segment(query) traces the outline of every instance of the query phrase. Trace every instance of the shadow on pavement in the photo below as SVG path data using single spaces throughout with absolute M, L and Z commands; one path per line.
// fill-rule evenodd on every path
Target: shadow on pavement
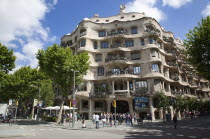
M 37 125 L 46 124 L 50 124 L 48 122 L 42 121 L 28 120 L 20 119 L 22 120 L 18 120 L 17 124 L 18 122 L 18 125 Z

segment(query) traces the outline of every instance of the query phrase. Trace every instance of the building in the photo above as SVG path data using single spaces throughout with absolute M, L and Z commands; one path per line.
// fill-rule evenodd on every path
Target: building
M 119 14 L 109 17 L 100 17 L 96 14 L 91 18 L 85 18 L 81 21 L 76 29 L 70 34 L 64 35 L 61 40 L 61 46 L 66 47 L 70 47 L 73 51 L 76 54 L 82 51 L 88 51 L 90 58 L 90 68 L 84 77 L 84 83 L 79 86 L 76 96 L 78 112 L 85 115 L 91 119 L 93 113 L 107 113 L 114 112 L 112 104 L 113 100 L 117 100 L 117 113 L 136 113 L 138 117 L 145 117 L 148 113 L 152 115 L 152 119 L 159 119 L 163 117 L 162 111 L 156 108 L 156 102 L 155 93 L 161 90 L 168 96 L 172 98 L 177 94 L 189 97 L 194 97 L 206 99 L 209 99 L 209 84 L 207 80 L 200 78 L 192 66 L 186 62 L 186 56 L 180 51 L 184 48 L 181 40 L 174 38 L 173 32 L 165 31 L 154 18 L 148 17 L 143 13 L 126 13 L 125 6 L 121 6 Z M 173 116 L 173 106 L 169 112 Z M 142 101 L 145 103 L 142 105 Z

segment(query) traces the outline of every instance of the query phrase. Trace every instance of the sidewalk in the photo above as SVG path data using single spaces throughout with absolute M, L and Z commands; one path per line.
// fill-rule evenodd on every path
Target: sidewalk
M 27 136 L 32 135 L 34 134 L 30 132 L 25 129 L 21 126 L 17 125 L 10 125 L 7 123 L 3 124 L 0 124 L 0 138 L 5 138 L 14 137 Z

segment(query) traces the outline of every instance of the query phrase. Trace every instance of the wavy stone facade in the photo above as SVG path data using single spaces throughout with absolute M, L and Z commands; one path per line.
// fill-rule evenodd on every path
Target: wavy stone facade
M 61 46 L 71 48 L 75 54 L 85 51 L 88 51 L 90 58 L 90 68 L 84 77 L 84 83 L 79 86 L 76 96 L 78 112 L 83 115 L 91 119 L 93 113 L 108 113 L 113 112 L 113 108 L 111 104 L 115 98 L 117 101 L 117 112 L 122 113 L 127 112 L 134 113 L 143 118 L 146 114 L 150 113 L 153 119 L 162 119 L 162 110 L 157 110 L 156 105 L 155 93 L 161 90 L 168 96 L 175 97 L 177 95 L 181 95 L 189 97 L 196 97 L 199 99 L 209 99 L 209 82 L 199 77 L 193 67 L 186 62 L 186 56 L 180 51 L 184 48 L 181 39 L 175 39 L 173 33 L 164 30 L 156 20 L 150 17 L 146 17 L 143 13 L 125 13 L 122 9 L 120 14 L 106 18 L 102 18 L 97 15 L 91 18 L 85 18 L 71 34 L 64 35 L 61 40 Z M 136 109 L 134 99 L 144 96 L 148 99 L 148 109 Z M 173 117 L 173 110 L 172 106 L 170 112 Z

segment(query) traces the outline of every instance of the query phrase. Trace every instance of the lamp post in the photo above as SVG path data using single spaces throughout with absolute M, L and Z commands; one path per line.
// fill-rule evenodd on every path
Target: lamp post
M 74 75 L 74 79 L 73 90 L 73 95 L 72 93 L 73 97 L 73 111 L 72 116 L 73 120 L 72 123 L 72 127 L 75 128 L 75 90 L 76 92 L 75 85 L 75 73 L 80 71 L 76 71 L 72 69 L 70 70 L 73 71 Z

